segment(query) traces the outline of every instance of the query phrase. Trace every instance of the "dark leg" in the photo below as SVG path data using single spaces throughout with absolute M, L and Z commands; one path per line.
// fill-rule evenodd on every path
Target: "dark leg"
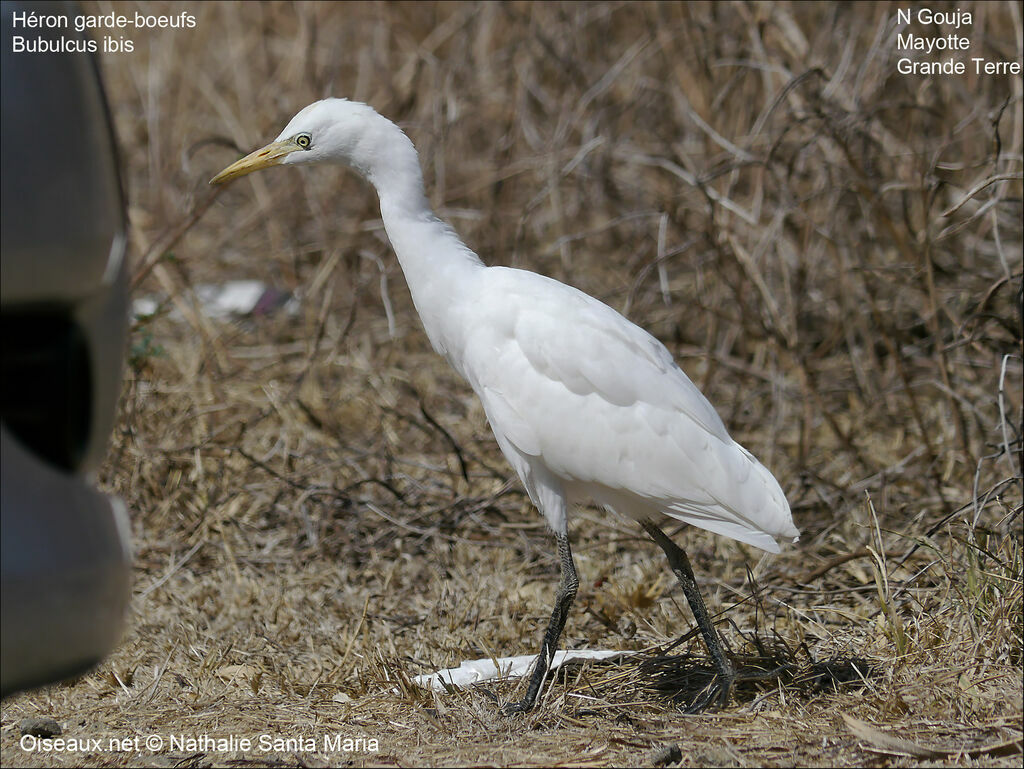
M 533 707 L 549 668 L 570 609 L 576 595 L 579 583 L 570 547 L 568 536 L 564 534 L 555 534 L 561 563 L 561 580 L 556 596 L 555 605 L 543 639 L 542 646 L 527 691 L 523 699 L 518 703 L 507 706 L 504 711 L 507 716 L 528 711 Z
M 698 587 L 687 556 L 683 550 L 651 521 L 640 521 L 643 527 L 664 552 L 688 602 L 719 675 L 719 705 L 724 705 L 735 677 L 735 673 L 730 662 L 724 652 L 718 635 L 712 624 Z M 700 709 L 707 704 L 706 700 L 694 704 L 691 709 Z

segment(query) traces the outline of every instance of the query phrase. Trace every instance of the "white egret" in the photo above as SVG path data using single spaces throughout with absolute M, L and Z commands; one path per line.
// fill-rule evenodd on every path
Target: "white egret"
M 428 203 L 416 149 L 400 128 L 367 105 L 335 97 L 313 103 L 296 114 L 275 141 L 232 164 L 211 180 L 215 185 L 270 166 L 333 163 L 351 166 L 376 188 L 385 229 L 397 255 L 429 341 L 478 394 L 497 442 L 556 537 L 562 573 L 554 607 L 525 697 L 507 712 L 524 712 L 534 705 L 579 585 L 566 527 L 570 504 L 589 501 L 637 520 L 664 552 L 683 589 L 717 670 L 716 690 L 723 702 L 735 675 L 703 603 L 686 555 L 656 524 L 668 517 L 778 553 L 776 538 L 793 539 L 799 537 L 785 496 L 773 475 L 729 436 L 718 414 L 659 341 L 608 306 L 574 288 L 530 271 L 485 265 L 433 211 Z

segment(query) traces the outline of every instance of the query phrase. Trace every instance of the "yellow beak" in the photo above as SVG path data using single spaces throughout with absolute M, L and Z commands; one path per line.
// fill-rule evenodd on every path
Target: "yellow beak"
M 241 176 L 266 168 L 280 164 L 286 156 L 292 152 L 302 149 L 291 138 L 286 140 L 276 141 L 248 155 L 227 167 L 210 180 L 211 185 L 222 184 Z

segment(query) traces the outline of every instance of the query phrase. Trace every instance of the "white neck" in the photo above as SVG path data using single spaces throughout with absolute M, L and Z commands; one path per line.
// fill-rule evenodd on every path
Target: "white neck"
M 366 140 L 374 144 L 360 147 L 361 162 L 351 164 L 375 187 L 378 194 L 384 226 L 405 275 L 413 300 L 429 338 L 435 349 L 455 364 L 464 328 L 452 318 L 458 301 L 472 298 L 466 287 L 473 275 L 484 267 L 479 257 L 462 242 L 452 228 L 440 220 L 433 211 L 426 196 L 417 153 L 411 141 L 395 124 L 380 116 L 382 122 Z

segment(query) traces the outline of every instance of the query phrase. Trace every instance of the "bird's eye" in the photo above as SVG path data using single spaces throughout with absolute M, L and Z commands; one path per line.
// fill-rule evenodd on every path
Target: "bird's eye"
M 306 134 L 300 134 L 295 138 L 295 142 L 300 148 L 304 149 L 308 149 L 311 143 L 311 139 L 310 135 Z

